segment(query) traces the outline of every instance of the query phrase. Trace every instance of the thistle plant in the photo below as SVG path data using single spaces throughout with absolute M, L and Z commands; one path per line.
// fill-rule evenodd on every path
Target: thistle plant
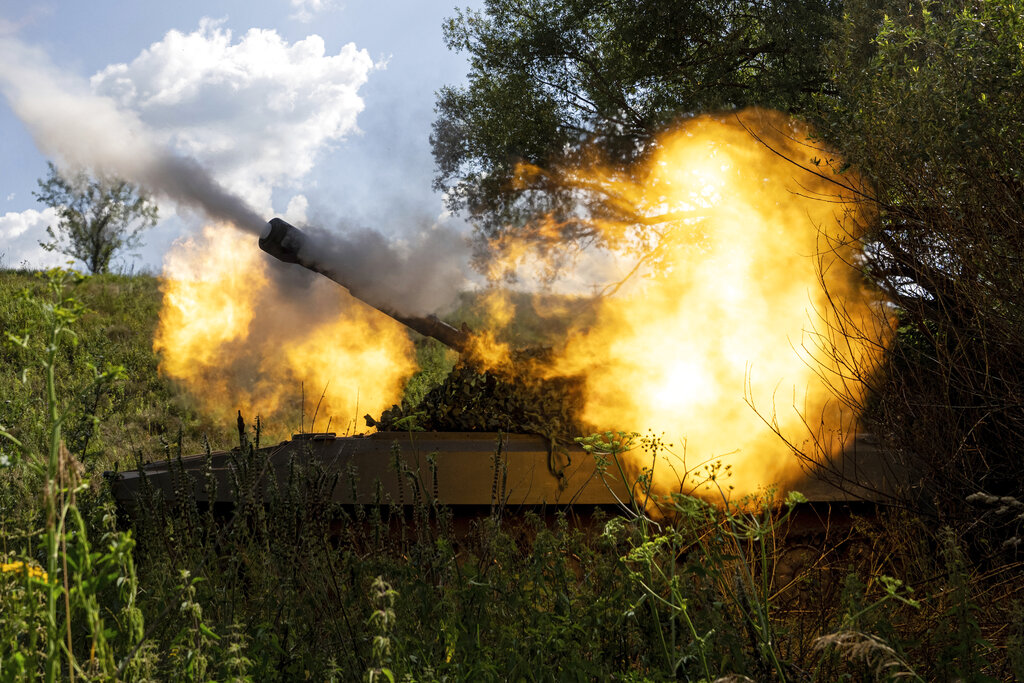
M 369 624 L 375 633 L 372 646 L 372 654 L 373 664 L 366 673 L 365 677 L 366 683 L 376 683 L 386 678 L 391 683 L 395 682 L 395 675 L 389 667 L 392 655 L 392 640 L 391 636 L 395 623 L 394 603 L 398 594 L 381 576 L 377 576 L 370 589 L 370 599 L 374 609 L 369 619 Z

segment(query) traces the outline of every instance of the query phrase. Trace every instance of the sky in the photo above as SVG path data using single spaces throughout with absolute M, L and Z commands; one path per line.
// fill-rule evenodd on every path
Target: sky
M 434 169 L 428 141 L 436 91 L 443 86 L 462 83 L 468 70 L 466 55 L 450 52 L 443 43 L 441 25 L 456 7 L 473 7 L 480 2 L 417 2 L 413 0 L 257 0 L 146 2 L 122 0 L 0 0 L 0 39 L 7 54 L 0 69 L 0 267 L 45 267 L 65 263 L 68 257 L 38 247 L 55 215 L 31 195 L 47 172 L 47 160 L 91 162 L 98 148 L 113 160 L 134 155 L 140 143 L 197 160 L 213 180 L 265 218 L 278 215 L 294 222 L 374 228 L 386 234 L 410 234 L 433 225 L 465 230 L 458 218 L 445 215 L 441 196 L 430 188 Z M 207 219 L 185 203 L 165 197 L 160 200 L 161 222 L 145 235 L 142 249 L 115 259 L 116 270 L 159 272 L 163 255 L 174 241 L 197 230 Z

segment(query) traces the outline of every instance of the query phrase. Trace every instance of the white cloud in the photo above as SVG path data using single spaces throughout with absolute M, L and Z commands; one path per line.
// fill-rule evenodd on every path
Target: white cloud
M 307 221 L 308 201 L 306 195 L 298 194 L 291 198 L 284 213 L 285 220 L 293 223 L 302 224 Z
M 8 194 L 6 198 L 6 201 L 12 201 L 15 197 L 15 193 L 11 192 L 13 193 Z
M 356 118 L 364 106 L 358 91 L 375 67 L 367 52 L 350 43 L 331 56 L 321 36 L 311 35 L 290 45 L 273 30 L 250 29 L 238 40 L 216 20 L 202 19 L 197 30 L 187 34 L 172 30 L 129 63 L 113 64 L 94 75 L 90 81 L 96 94 L 112 98 L 120 108 L 130 110 L 164 143 L 202 162 L 226 188 L 244 197 L 256 210 L 267 215 L 272 211 L 271 194 L 274 187 L 294 187 L 315 166 L 317 154 L 356 130 Z M 302 5 L 324 6 L 319 1 Z
M 47 251 L 39 246 L 39 241 L 49 240 L 46 230 L 47 226 L 56 223 L 57 217 L 54 209 L 48 208 L 42 211 L 30 210 L 19 212 L 10 212 L 0 215 L 0 266 L 7 268 L 20 267 L 23 263 L 35 268 L 46 268 L 65 264 L 70 259 L 65 255 Z
M 182 208 L 201 209 L 208 216 L 258 231 L 273 211 L 271 196 L 293 196 L 321 153 L 356 130 L 356 117 L 364 106 L 358 91 L 376 67 L 366 51 L 349 44 L 328 55 L 323 39 L 315 34 L 290 44 L 272 30 L 251 29 L 237 40 L 220 22 L 204 19 L 193 33 L 170 32 L 128 63 L 110 65 L 85 82 L 51 64 L 43 51 L 0 34 L 0 91 L 32 133 L 38 147 L 62 166 L 82 166 L 95 172 L 123 177 L 174 203 L 180 216 L 189 216 Z M 36 266 L 50 265 L 54 256 L 35 247 L 39 236 L 13 243 L 13 234 L 38 213 L 7 214 L 0 249 L 8 266 L 28 258 Z M 288 208 L 297 215 L 305 212 L 300 200 Z
M 291 0 L 291 6 L 296 10 L 294 14 L 290 15 L 290 18 L 305 23 L 310 22 L 316 14 L 325 10 L 333 6 L 332 0 Z

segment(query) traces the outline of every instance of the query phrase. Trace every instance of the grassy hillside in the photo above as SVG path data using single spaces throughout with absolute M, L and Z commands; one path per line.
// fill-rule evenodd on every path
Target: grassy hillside
M 103 275 L 86 277 L 67 290 L 86 310 L 74 327 L 75 337 L 62 340 L 56 370 L 58 383 L 63 389 L 60 399 L 70 412 L 63 431 L 67 446 L 89 469 L 132 463 L 137 452 L 149 459 L 162 452 L 161 439 L 176 441 L 180 430 L 186 452 L 201 450 L 206 434 L 215 445 L 229 446 L 232 425 L 217 425 L 202 417 L 189 397 L 158 373 L 158 360 L 151 347 L 161 299 L 157 278 L 146 275 Z M 0 271 L 0 327 L 6 334 L 0 342 L 0 423 L 8 427 L 17 437 L 43 451 L 45 386 L 38 363 L 45 347 L 46 323 L 39 301 L 53 301 L 46 280 L 39 274 L 21 271 Z M 111 366 L 123 366 L 126 376 L 100 391 L 89 389 L 96 370 Z M 10 335 L 27 341 L 27 349 L 10 339 Z

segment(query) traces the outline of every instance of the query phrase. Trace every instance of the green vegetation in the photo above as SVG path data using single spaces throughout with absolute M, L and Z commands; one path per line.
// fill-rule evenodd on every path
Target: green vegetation
M 157 278 L 146 276 L 107 275 L 92 276 L 76 283 L 67 283 L 69 292 L 84 309 L 70 333 L 58 339 L 59 358 L 54 370 L 61 389 L 59 399 L 70 410 L 63 425 L 62 437 L 69 451 L 90 471 L 101 471 L 119 463 L 122 467 L 134 463 L 136 452 L 151 453 L 159 448 L 159 438 L 175 441 L 181 431 L 186 449 L 200 452 L 206 435 L 214 442 L 226 443 L 232 425 L 216 425 L 200 415 L 190 399 L 157 373 L 158 361 L 151 348 L 160 300 Z M 39 368 L 48 327 L 44 312 L 37 301 L 47 290 L 46 280 L 30 272 L 0 271 L 0 330 L 25 340 L 26 344 L 15 344 L 6 338 L 0 341 L 0 397 L 0 424 L 17 427 L 17 438 L 32 448 L 43 451 L 47 443 L 46 414 L 38 409 L 46 402 L 45 375 Z M 124 368 L 124 377 L 99 385 L 93 384 L 94 368 L 101 371 L 111 365 Z
M 907 502 L 924 515 L 961 524 L 971 524 L 978 512 L 960 502 L 978 491 L 1001 495 L 1021 495 L 1021 445 L 1024 441 L 1024 306 L 1024 165 L 1018 152 L 1024 144 L 1024 97 L 1024 9 L 1019 2 L 848 3 L 848 15 L 831 49 L 828 63 L 832 88 L 818 95 L 810 116 L 821 134 L 861 176 L 822 167 L 824 172 L 860 189 L 876 215 L 864 228 L 864 276 L 897 306 L 897 337 L 882 368 L 857 368 L 874 393 L 863 408 L 871 431 L 884 437 L 899 466 L 926 473 L 924 483 Z
M 662 518 L 645 513 L 651 469 L 638 474 L 633 499 L 613 515 L 579 519 L 558 510 L 519 517 L 492 499 L 491 512 L 461 526 L 419 481 L 421 494 L 408 510 L 382 497 L 371 506 L 329 503 L 339 480 L 300 460 L 259 500 L 252 495 L 262 462 L 258 433 L 244 436 L 234 462 L 236 507 L 232 515 L 146 490 L 131 518 L 118 515 L 97 472 L 143 459 L 197 452 L 234 441 L 234 425 L 211 425 L 157 370 L 151 342 L 159 296 L 155 278 L 0 272 L 0 637 L 0 680 L 390 680 L 836 681 L 851 680 L 1007 681 L 1024 679 L 1020 457 L 1024 434 L 1023 171 L 1020 162 L 1024 113 L 1024 8 L 1013 0 L 890 3 L 885 0 L 851 0 L 846 3 L 586 3 L 573 0 L 490 0 L 481 14 L 459 14 L 446 29 L 449 42 L 473 55 L 468 87 L 441 91 L 434 141 L 442 184 L 485 236 L 528 228 L 530 219 L 553 210 L 566 220 L 562 239 L 586 242 L 589 236 L 576 189 L 543 184 L 552 175 L 531 174 L 536 186 L 509 186 L 519 159 L 548 171 L 598 145 L 626 171 L 662 127 L 701 110 L 772 104 L 805 118 L 855 169 L 821 159 L 821 172 L 858 190 L 871 210 L 862 252 L 863 277 L 891 298 L 897 335 L 880 366 L 849 369 L 871 385 L 862 420 L 886 443 L 893 465 L 922 473 L 923 485 L 864 519 L 840 509 L 813 533 L 802 527 L 800 498 L 711 502 L 677 494 L 661 500 Z M 660 458 L 659 440 L 606 432 L 581 440 L 607 477 L 626 477 L 620 454 L 634 444 Z M 454 361 L 436 344 L 418 350 L 425 368 L 408 389 L 409 406 L 431 396 Z M 537 318 L 508 331 L 512 338 L 541 341 L 550 331 Z M 622 204 L 592 196 L 586 209 L 628 223 Z M 709 484 L 728 487 L 725 473 L 713 470 Z M 472 301 L 459 313 L 471 323 Z
M 172 502 L 147 492 L 129 521 L 120 520 L 99 478 L 85 471 L 102 460 L 98 450 L 84 448 L 85 462 L 61 445 L 64 427 L 95 413 L 91 396 L 100 395 L 106 421 L 126 424 L 116 402 L 105 403 L 125 378 L 127 361 L 143 382 L 148 338 L 107 348 L 102 372 L 89 370 L 92 325 L 147 329 L 152 325 L 124 302 L 128 316 L 86 310 L 80 299 L 100 304 L 126 292 L 156 301 L 152 278 L 96 276 L 83 280 L 55 271 L 46 280 L 23 273 L 3 273 L 8 285 L 33 291 L 5 300 L 24 326 L 4 353 L 16 353 L 44 394 L 5 421 L 0 494 L 0 680 L 298 680 L 714 680 L 723 676 L 785 681 L 882 680 L 1011 680 L 1024 674 L 1019 653 L 1024 637 L 1024 611 L 1017 602 L 1019 566 L 992 558 L 972 561 L 957 533 L 893 512 L 807 535 L 791 522 L 800 498 L 712 503 L 679 494 L 661 502 L 667 516 L 653 520 L 642 511 L 650 478 L 641 472 L 635 499 L 615 516 L 513 515 L 499 503 L 468 527 L 456 525 L 451 512 L 430 497 L 428 481 L 410 512 L 381 497 L 378 505 L 331 504 L 331 489 L 344 484 L 296 458 L 289 477 L 259 499 L 251 497 L 267 453 L 254 450 L 260 435 L 251 433 L 235 461 L 236 512 L 227 518 L 183 496 Z M 609 433 L 582 440 L 609 477 L 622 477 L 621 452 L 638 444 L 657 458 L 659 441 Z M 994 499 L 996 504 L 1019 509 L 1016 500 Z M 94 438 L 110 439 L 101 423 Z

